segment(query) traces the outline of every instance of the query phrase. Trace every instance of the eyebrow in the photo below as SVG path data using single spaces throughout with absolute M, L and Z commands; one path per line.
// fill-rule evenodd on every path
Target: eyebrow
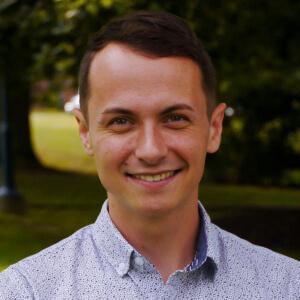
M 113 108 L 111 108 L 105 109 L 102 113 L 103 115 L 110 114 L 118 114 L 131 115 L 135 114 L 130 110 L 126 109 L 117 107 Z
M 161 115 L 167 114 L 177 110 L 185 110 L 183 109 L 193 111 L 195 110 L 190 106 L 186 104 L 182 103 L 178 103 L 180 104 L 176 104 L 169 107 L 165 109 L 161 112 Z
M 182 110 L 186 109 L 187 110 L 194 111 L 194 109 L 190 106 L 186 104 L 182 103 L 179 103 L 166 108 L 159 114 L 164 115 L 170 113 L 177 110 Z M 102 113 L 103 115 L 110 114 L 119 114 L 130 115 L 134 115 L 134 114 L 131 110 L 118 107 L 112 107 L 114 108 L 109 108 L 105 109 Z

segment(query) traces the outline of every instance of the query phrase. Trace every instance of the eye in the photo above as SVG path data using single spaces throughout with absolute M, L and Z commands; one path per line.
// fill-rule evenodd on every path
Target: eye
M 114 131 L 121 132 L 127 131 L 128 130 L 133 126 L 133 122 L 127 117 L 116 117 L 112 119 L 108 122 L 108 128 L 109 128 Z
M 167 126 L 171 128 L 180 129 L 186 127 L 189 123 L 189 118 L 186 116 L 182 114 L 172 113 L 173 114 L 169 114 L 166 116 L 164 121 Z
M 187 121 L 187 118 L 185 116 L 178 114 L 172 114 L 168 116 L 167 117 L 167 122 L 174 122 Z
M 185 115 L 179 114 L 171 114 L 166 116 L 165 121 L 166 123 L 179 122 L 187 122 L 188 120 L 188 119 Z
M 128 123 L 128 119 L 121 117 L 117 118 L 116 118 L 110 121 L 109 124 L 110 125 L 124 125 Z

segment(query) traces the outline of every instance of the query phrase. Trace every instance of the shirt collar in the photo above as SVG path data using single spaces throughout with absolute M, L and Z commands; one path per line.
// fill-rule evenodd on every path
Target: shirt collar
M 218 235 L 219 235 L 217 228 L 211 221 L 209 216 L 204 207 L 199 200 L 198 205 L 200 213 L 201 227 L 199 234 L 197 248 L 197 254 L 200 253 L 201 255 L 201 250 L 203 251 L 203 246 L 200 245 L 205 245 L 206 247 L 205 260 L 209 259 L 212 260 L 217 268 L 220 262 L 220 240 Z M 202 252 L 202 257 L 199 258 L 198 258 L 200 262 L 202 258 L 203 260 L 203 254 Z
M 109 215 L 108 210 L 108 201 L 106 200 L 103 204 L 101 211 L 93 227 L 93 237 L 98 248 L 103 254 L 107 260 L 115 269 L 120 276 L 124 276 L 129 271 L 130 265 L 130 258 L 132 253 L 134 249 L 125 239 L 113 223 Z
M 124 276 L 129 271 L 132 255 L 135 250 L 122 235 L 113 223 L 108 212 L 108 201 L 106 200 L 103 204 L 101 211 L 96 221 L 93 226 L 93 237 L 98 248 L 104 255 L 107 260 L 115 269 L 120 276 Z M 217 267 L 220 261 L 220 247 L 219 243 L 218 232 L 214 224 L 211 223 L 209 216 L 201 203 L 199 201 L 199 209 L 201 224 L 198 237 L 196 255 L 194 260 L 185 270 L 189 272 L 199 268 L 208 260 L 212 260 L 216 267 Z

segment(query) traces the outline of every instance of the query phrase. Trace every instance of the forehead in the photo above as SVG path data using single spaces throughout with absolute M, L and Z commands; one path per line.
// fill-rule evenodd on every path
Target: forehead
M 144 104 L 149 101 L 156 105 L 158 105 L 162 99 L 165 103 L 168 99 L 171 101 L 179 100 L 182 98 L 187 98 L 191 99 L 196 97 L 205 98 L 201 82 L 201 73 L 197 64 L 189 58 L 181 57 L 155 57 L 144 54 L 138 53 L 127 47 L 119 44 L 110 44 L 95 55 L 91 64 L 89 75 L 90 91 L 90 102 L 94 98 L 101 99 L 102 104 L 107 103 L 108 100 L 112 101 L 137 98 L 144 99 Z

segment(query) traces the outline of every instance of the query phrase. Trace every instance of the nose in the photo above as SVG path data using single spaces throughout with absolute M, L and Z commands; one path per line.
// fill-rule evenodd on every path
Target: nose
M 137 143 L 135 153 L 136 157 L 141 161 L 148 165 L 157 165 L 166 157 L 167 153 L 167 147 L 161 133 L 159 128 L 149 124 L 149 125 L 143 127 L 140 131 L 137 138 Z

